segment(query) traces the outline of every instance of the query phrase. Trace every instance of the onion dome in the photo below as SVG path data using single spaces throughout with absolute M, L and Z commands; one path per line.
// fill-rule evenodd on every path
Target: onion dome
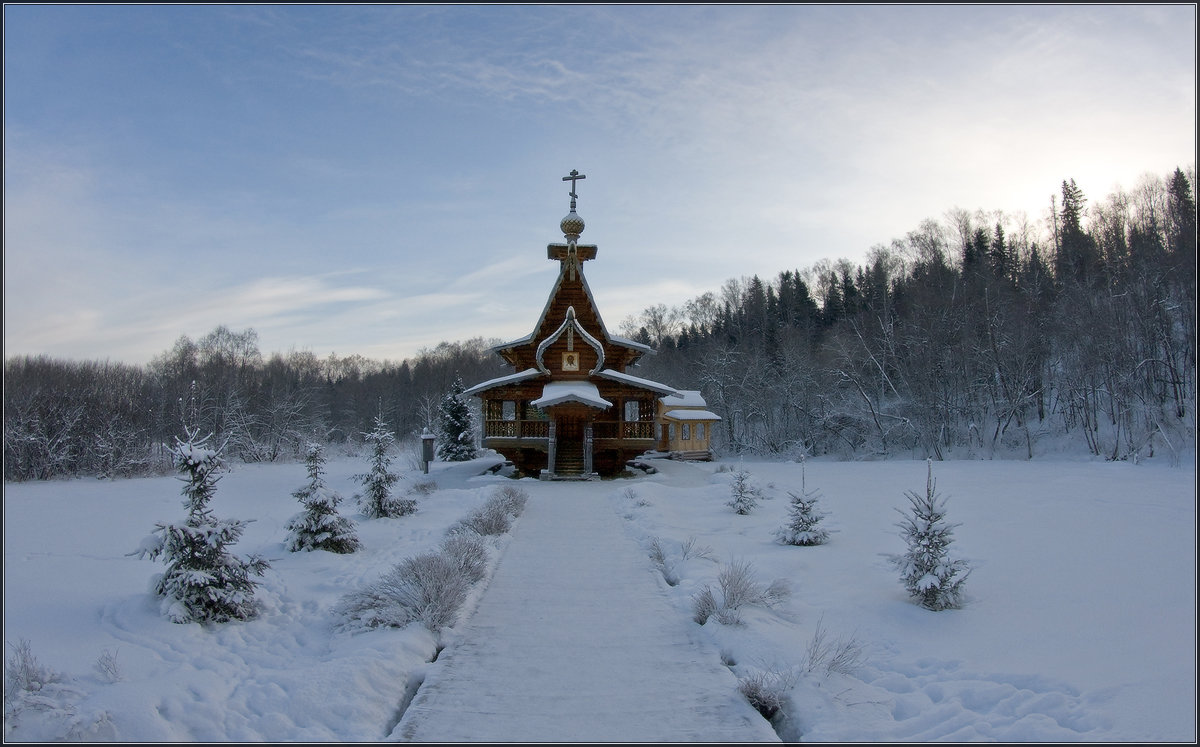
M 582 218 L 575 212 L 573 204 L 571 210 L 560 222 L 560 227 L 568 241 L 578 241 L 580 234 L 584 231 L 585 224 Z

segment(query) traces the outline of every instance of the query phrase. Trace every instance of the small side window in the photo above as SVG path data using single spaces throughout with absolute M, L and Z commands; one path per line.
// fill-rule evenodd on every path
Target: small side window
M 502 408 L 502 419 L 505 421 L 516 421 L 516 401 L 503 401 Z
M 689 423 L 681 423 L 681 436 L 683 440 L 691 440 L 691 428 Z

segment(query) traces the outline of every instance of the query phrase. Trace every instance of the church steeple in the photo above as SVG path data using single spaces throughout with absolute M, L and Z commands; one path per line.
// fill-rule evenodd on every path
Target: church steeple
M 576 187 L 577 180 L 585 179 L 586 175 L 579 174 L 578 170 L 573 169 L 568 176 L 563 176 L 562 181 L 571 181 L 572 185 L 569 193 L 570 197 L 570 212 L 560 221 L 560 227 L 569 243 L 577 243 L 585 226 L 584 220 L 576 212 L 576 202 L 577 198 Z
M 555 243 L 548 246 L 548 258 L 562 261 L 564 272 L 568 274 L 572 281 L 576 280 L 582 262 L 592 259 L 596 256 L 597 246 L 589 244 L 579 244 L 579 238 L 585 227 L 584 220 L 576 213 L 577 197 L 577 181 L 587 177 L 573 169 L 568 176 L 563 176 L 562 181 L 571 181 L 570 200 L 570 212 L 560 221 L 560 228 L 563 232 L 566 243 Z

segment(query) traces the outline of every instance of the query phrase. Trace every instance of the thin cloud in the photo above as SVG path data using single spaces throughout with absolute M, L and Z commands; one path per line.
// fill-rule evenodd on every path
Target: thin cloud
M 202 6 L 42 11 L 32 5 L 11 20 L 41 19 L 36 46 L 14 26 L 4 55 L 23 76 L 6 89 L 5 351 L 147 359 L 182 333 L 202 335 L 218 324 L 257 328 L 263 347 L 382 351 L 396 359 L 444 339 L 524 334 L 541 307 L 555 270 L 542 253 L 568 203 L 560 175 L 574 167 L 586 172 L 579 208 L 602 255 L 587 269 L 609 326 L 653 303 L 679 304 L 734 277 L 803 268 L 825 258 L 858 258 L 956 205 L 1040 216 L 1063 178 L 1074 178 L 1093 199 L 1141 176 L 1195 163 L 1195 8 L 1160 6 L 817 6 Z M 149 74 L 125 78 L 94 107 L 69 106 L 75 86 L 97 85 L 72 60 L 43 55 L 60 33 L 95 72 L 127 71 L 131 54 Z M 117 27 L 132 48 L 117 56 L 106 45 Z M 126 21 L 113 27 L 71 23 L 110 14 Z

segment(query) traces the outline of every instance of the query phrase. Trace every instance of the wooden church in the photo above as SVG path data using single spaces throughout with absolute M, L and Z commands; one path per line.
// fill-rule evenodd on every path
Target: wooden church
M 570 211 L 559 224 L 567 242 L 548 244 L 547 257 L 560 263 L 559 274 L 543 310 L 531 334 L 492 349 L 512 366 L 514 373 L 475 385 L 464 392 L 483 400 L 483 446 L 503 454 L 521 473 L 549 479 L 584 479 L 621 473 L 629 461 L 651 450 L 673 451 L 687 458 L 711 458 L 710 443 L 713 424 L 721 418 L 706 410 L 698 392 L 680 392 L 670 386 L 626 373 L 642 356 L 655 352 L 648 346 L 608 333 L 583 273 L 583 264 L 597 256 L 598 246 L 578 243 L 585 223 L 576 212 L 576 182 L 586 177 L 574 171 L 562 181 L 571 181 Z

